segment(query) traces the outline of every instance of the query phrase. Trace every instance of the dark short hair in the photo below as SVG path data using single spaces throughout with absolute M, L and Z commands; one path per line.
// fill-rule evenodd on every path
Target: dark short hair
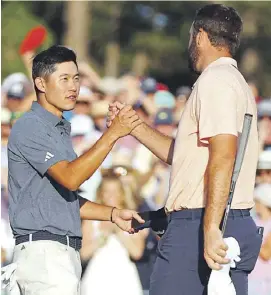
M 33 60 L 32 73 L 32 75 L 33 83 L 37 77 L 41 77 L 46 78 L 56 70 L 56 65 L 59 64 L 72 61 L 78 68 L 77 62 L 76 55 L 74 51 L 66 47 L 58 45 L 55 45 L 37 54 Z M 35 85 L 35 88 L 36 92 L 38 91 Z
M 209 40 L 214 47 L 227 47 L 231 55 L 234 56 L 240 44 L 240 35 L 242 31 L 242 20 L 238 13 L 234 8 L 219 4 L 211 4 L 203 7 L 197 11 L 194 21 L 193 26 L 195 35 L 201 27 L 208 35 Z

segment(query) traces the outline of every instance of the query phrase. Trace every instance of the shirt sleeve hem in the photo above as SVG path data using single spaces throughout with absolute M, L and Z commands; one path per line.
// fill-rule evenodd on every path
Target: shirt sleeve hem
M 230 131 L 216 131 L 218 132 L 214 132 L 205 134 L 201 134 L 199 137 L 200 142 L 205 143 L 203 144 L 208 144 L 209 142 L 209 140 L 208 139 L 215 136 L 220 135 L 232 135 L 238 137 L 238 134 L 236 132 Z

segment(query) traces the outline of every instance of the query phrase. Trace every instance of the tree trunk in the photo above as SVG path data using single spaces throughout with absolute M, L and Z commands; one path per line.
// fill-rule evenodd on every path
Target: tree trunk
M 65 33 L 63 40 L 65 45 L 72 48 L 77 53 L 78 59 L 83 60 L 88 60 L 89 31 L 91 23 L 91 2 L 87 1 L 67 1 L 65 4 L 65 11 L 64 15 L 66 24 L 66 28 Z
M 146 54 L 143 52 L 137 52 L 133 60 L 132 68 L 132 72 L 138 76 L 144 76 L 144 75 L 147 71 L 149 64 L 148 58 Z
M 122 3 L 118 2 L 114 3 L 112 3 L 111 18 L 109 22 L 109 24 L 112 29 L 110 38 L 106 46 L 105 55 L 105 63 L 104 67 L 106 76 L 110 76 L 117 77 L 119 74 L 120 49 L 119 40 L 119 30 L 121 11 L 122 7 Z
M 119 73 L 119 69 L 120 53 L 120 47 L 118 43 L 116 42 L 109 42 L 106 47 L 105 58 L 105 74 L 106 76 L 110 76 L 117 77 Z

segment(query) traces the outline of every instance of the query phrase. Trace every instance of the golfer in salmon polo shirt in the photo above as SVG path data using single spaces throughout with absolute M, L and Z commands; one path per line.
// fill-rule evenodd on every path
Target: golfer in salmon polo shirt
M 257 259 L 262 239 L 262 233 L 258 229 L 250 215 L 250 209 L 254 206 L 253 193 L 258 155 L 258 143 L 256 105 L 248 84 L 238 69 L 237 63 L 234 57 L 239 46 L 242 27 L 242 20 L 235 9 L 219 4 L 209 4 L 198 10 L 190 29 L 189 54 L 189 62 L 191 69 L 199 75 L 180 119 L 176 140 L 162 134 L 143 123 L 130 133 L 162 160 L 172 166 L 169 193 L 165 208 L 169 219 L 168 227 L 158 246 L 158 255 L 151 279 L 150 295 L 196 295 L 205 294 L 211 270 L 217 270 L 230 261 L 226 257 L 227 246 L 223 239 L 220 226 L 224 214 L 229 192 L 232 172 L 245 113 L 253 114 L 252 125 L 242 166 L 236 187 L 224 237 L 233 237 L 238 241 L 241 251 L 240 260 L 231 271 L 231 277 L 238 295 L 247 295 L 248 275 L 253 269 Z M 108 116 L 108 127 L 118 111 L 124 107 L 121 103 L 110 104 Z

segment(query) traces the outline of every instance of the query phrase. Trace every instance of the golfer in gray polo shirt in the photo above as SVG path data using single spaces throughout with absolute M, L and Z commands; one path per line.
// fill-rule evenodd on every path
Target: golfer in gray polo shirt
M 79 252 L 81 245 L 81 219 L 112 221 L 123 230 L 132 233 L 131 221 L 134 217 L 140 222 L 144 222 L 135 211 L 119 209 L 101 205 L 80 198 L 77 192 L 78 187 L 93 174 L 101 164 L 118 139 L 128 134 L 141 122 L 135 112 L 128 105 L 125 110 L 120 112 L 110 127 L 96 143 L 92 148 L 78 158 L 73 150 L 70 135 L 70 123 L 62 117 L 63 111 L 72 110 L 76 103 L 80 86 L 77 62 L 75 53 L 70 49 L 60 46 L 53 46 L 34 57 L 32 73 L 38 102 L 33 102 L 31 110 L 24 115 L 17 121 L 12 129 L 8 144 L 10 220 L 11 225 L 16 242 L 14 260 L 16 267 L 13 278 L 16 278 L 13 291 L 17 290 L 19 294 L 73 295 L 80 294 L 80 286 L 81 266 Z

